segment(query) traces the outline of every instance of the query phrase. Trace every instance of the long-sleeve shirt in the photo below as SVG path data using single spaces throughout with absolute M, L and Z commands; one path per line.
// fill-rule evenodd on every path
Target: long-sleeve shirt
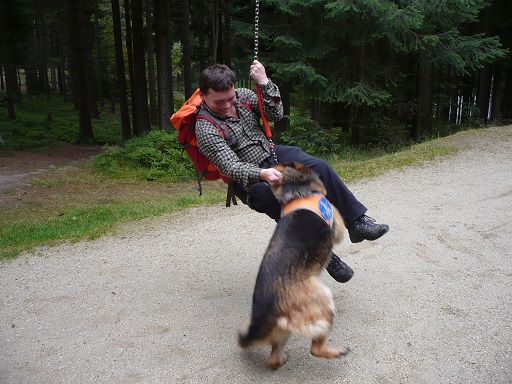
M 229 128 L 231 135 L 237 140 L 230 148 L 214 124 L 204 119 L 198 119 L 195 126 L 198 148 L 221 172 L 248 190 L 252 184 L 258 182 L 261 169 L 259 165 L 270 156 L 269 141 L 260 125 L 260 114 L 257 95 L 254 91 L 244 88 L 235 89 L 236 97 L 235 107 L 239 118 L 231 117 L 223 117 L 215 113 L 203 102 L 202 107 L 206 109 L 219 119 L 225 121 Z M 268 121 L 279 121 L 283 116 L 283 108 L 278 87 L 269 80 L 267 84 L 259 86 L 262 96 L 264 113 Z M 245 97 L 251 105 L 252 111 L 240 104 L 240 97 Z M 276 101 L 275 105 L 271 105 L 272 98 Z

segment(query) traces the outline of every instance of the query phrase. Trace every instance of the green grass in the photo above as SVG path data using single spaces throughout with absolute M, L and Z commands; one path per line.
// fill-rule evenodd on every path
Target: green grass
M 439 157 L 458 153 L 458 147 L 447 142 L 442 142 L 442 139 L 414 145 L 407 149 L 394 153 L 379 155 L 375 157 L 362 155 L 354 156 L 354 160 L 343 160 L 338 158 L 334 158 L 330 160 L 332 166 L 345 182 L 347 182 L 381 175 L 387 171 L 410 166 L 420 166 L 427 162 Z
M 112 203 L 95 205 L 79 209 L 67 208 L 61 212 L 49 216 L 47 211 L 32 215 L 21 220 L 13 218 L 9 219 L 6 215 L 4 219 L 0 220 L 0 259 L 11 258 L 17 256 L 22 252 L 32 250 L 37 246 L 58 244 L 64 241 L 76 241 L 86 239 L 94 239 L 100 237 L 120 223 L 132 220 L 137 220 L 178 210 L 195 205 L 216 202 L 217 198 L 213 195 L 206 199 L 200 199 L 196 196 L 190 194 L 170 199 L 154 199 L 144 202 L 127 202 L 113 201 Z

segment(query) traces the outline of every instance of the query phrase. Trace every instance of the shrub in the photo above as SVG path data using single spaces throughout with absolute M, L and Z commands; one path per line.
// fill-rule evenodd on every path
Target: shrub
M 409 133 L 402 124 L 384 116 L 372 116 L 372 117 L 365 119 L 360 128 L 360 141 L 364 147 L 377 151 L 381 151 L 384 153 L 394 152 L 402 149 L 410 144 Z
M 177 133 L 174 131 L 155 130 L 150 132 L 145 138 L 135 138 L 127 141 L 124 148 L 116 147 L 109 147 L 101 154 L 95 157 L 93 164 L 94 168 L 100 172 L 106 173 L 113 177 L 121 178 L 134 176 L 148 180 L 156 180 L 161 179 L 169 181 L 175 181 L 192 180 L 195 176 L 194 166 L 186 154 L 182 151 L 181 146 L 176 139 Z
M 326 156 L 337 152 L 340 148 L 340 144 L 338 141 L 338 135 L 335 130 L 329 130 L 321 128 L 318 123 L 317 123 L 312 120 L 300 117 L 292 117 L 290 126 L 286 131 L 279 134 L 279 144 L 291 145 L 299 147 L 306 152 L 312 155 L 319 156 Z

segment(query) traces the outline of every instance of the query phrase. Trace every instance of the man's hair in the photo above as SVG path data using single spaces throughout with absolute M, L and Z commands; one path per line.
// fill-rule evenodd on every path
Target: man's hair
M 227 66 L 223 64 L 215 64 L 203 70 L 200 75 L 199 80 L 199 84 L 200 92 L 205 95 L 207 94 L 210 88 L 216 92 L 230 90 L 234 85 L 236 80 L 236 76 L 234 72 Z

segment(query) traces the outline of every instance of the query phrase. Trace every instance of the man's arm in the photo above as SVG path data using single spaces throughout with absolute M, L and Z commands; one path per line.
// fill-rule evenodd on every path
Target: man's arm
M 260 88 L 263 104 L 263 110 L 268 121 L 279 121 L 283 116 L 283 108 L 279 88 L 268 78 L 264 66 L 259 61 L 254 60 L 250 68 L 250 75 L 256 84 Z

